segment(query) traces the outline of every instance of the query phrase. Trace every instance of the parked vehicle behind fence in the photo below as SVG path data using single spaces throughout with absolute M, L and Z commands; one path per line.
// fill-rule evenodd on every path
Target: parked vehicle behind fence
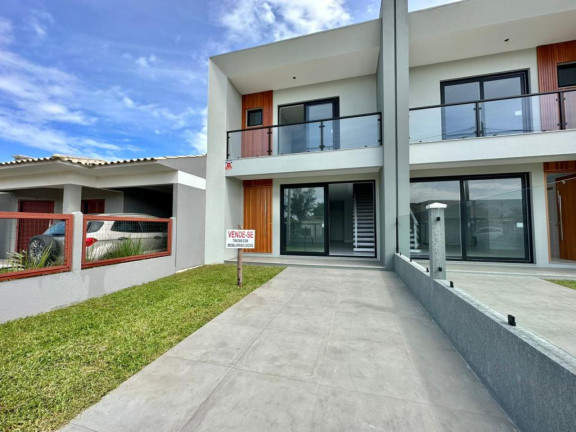
M 101 214 L 96 216 L 122 217 L 128 220 L 91 220 L 87 222 L 85 243 L 86 247 L 86 260 L 93 261 L 124 256 L 131 256 L 165 251 L 167 247 L 167 237 L 168 227 L 166 222 L 146 221 L 135 221 L 129 219 L 141 219 L 145 218 L 156 219 L 151 215 L 122 213 L 120 214 Z M 30 241 L 28 251 L 31 257 L 38 259 L 45 254 L 49 254 L 50 260 L 54 261 L 62 258 L 64 254 L 65 232 L 65 222 L 58 222 L 47 229 L 43 234 L 34 236 Z

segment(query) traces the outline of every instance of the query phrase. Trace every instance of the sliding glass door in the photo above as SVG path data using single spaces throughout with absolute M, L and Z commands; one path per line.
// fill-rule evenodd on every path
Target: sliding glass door
M 281 187 L 281 254 L 297 255 L 326 255 L 346 257 L 376 257 L 376 220 L 375 185 L 373 181 L 359 181 L 357 182 L 342 182 L 301 185 L 287 185 Z
M 428 258 L 428 223 L 426 205 L 436 202 L 447 203 L 446 216 L 446 250 L 448 258 L 466 260 L 531 262 L 529 218 L 528 207 L 527 175 L 509 175 L 496 177 L 485 177 L 473 176 L 456 178 L 452 177 L 431 179 L 413 179 L 411 185 L 411 256 Z
M 325 206 L 327 189 L 325 185 L 311 186 L 292 186 L 283 188 L 283 195 L 282 252 L 284 254 L 311 255 L 327 255 L 327 248 L 325 232 L 327 228 Z
M 441 104 L 458 104 L 442 108 L 443 134 L 443 139 L 458 139 L 479 136 L 494 136 L 521 133 L 530 131 L 531 120 L 529 99 L 517 97 L 528 93 L 528 76 L 526 71 L 508 73 L 447 81 L 441 83 Z M 481 102 L 477 105 L 473 102 L 500 98 L 512 98 L 494 101 Z

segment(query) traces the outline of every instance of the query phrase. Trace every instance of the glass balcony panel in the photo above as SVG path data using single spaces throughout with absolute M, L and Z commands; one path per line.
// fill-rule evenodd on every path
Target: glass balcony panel
M 565 115 L 566 129 L 576 129 L 576 91 L 564 92 L 564 105 Z
M 271 128 L 258 128 L 254 129 L 250 129 L 228 133 L 229 139 L 228 145 L 229 159 L 235 159 L 266 156 L 270 155 L 269 150 L 272 150 L 272 137 L 267 136 L 272 132 Z
M 303 123 L 233 131 L 228 133 L 228 159 L 233 159 L 313 152 L 372 147 L 380 145 L 380 114 L 359 116 Z
M 348 118 L 333 122 L 336 133 L 339 133 L 339 147 L 334 148 L 347 149 L 352 149 L 379 146 L 379 130 L 380 126 L 379 115 L 371 115 L 367 116 Z
M 509 99 L 478 102 L 479 112 L 476 116 L 476 104 L 450 105 L 411 110 L 409 123 L 410 127 L 410 143 L 431 142 L 445 140 L 469 138 L 479 136 L 494 136 L 560 130 L 560 107 L 557 93 L 537 95 L 526 95 Z M 576 91 L 569 91 L 564 93 L 565 124 L 567 129 L 576 129 Z M 480 123 L 478 134 L 476 130 L 477 117 Z
M 331 120 L 327 120 L 297 125 L 286 125 L 278 127 L 278 154 L 290 154 L 307 152 L 328 151 L 343 149 L 352 149 L 379 146 L 379 131 L 380 125 L 379 114 L 365 116 L 353 117 Z
M 442 120 L 443 138 L 444 140 L 468 138 L 477 136 L 476 131 L 476 105 L 472 103 L 473 104 L 467 104 L 443 107 L 442 112 Z
M 438 107 L 425 109 L 410 111 L 409 116 L 410 143 L 418 143 L 440 141 L 443 139 L 442 126 L 442 108 Z

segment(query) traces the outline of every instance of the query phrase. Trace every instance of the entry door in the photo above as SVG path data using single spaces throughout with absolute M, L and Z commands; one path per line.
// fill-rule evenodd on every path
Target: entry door
M 18 223 L 17 248 L 18 252 L 28 249 L 28 244 L 33 236 L 41 234 L 48 229 L 51 220 L 25 219 L 21 219 Z M 29 213 L 54 213 L 54 201 L 45 201 L 33 200 L 31 201 L 19 201 L 19 211 Z
M 272 180 L 260 180 L 256 181 L 244 181 L 244 229 L 248 229 L 255 230 L 255 249 L 246 249 L 245 252 L 262 253 L 272 253 Z
M 88 199 L 81 201 L 81 207 L 82 213 L 87 214 L 100 214 L 105 212 L 105 199 Z
M 559 229 L 559 257 L 563 259 L 572 260 L 576 260 L 576 174 L 564 177 L 558 178 L 556 187 L 557 193 L 558 218 L 559 222 L 558 231 Z
M 301 185 L 297 186 L 283 186 L 282 191 L 282 219 L 281 254 L 309 255 L 327 255 L 328 248 L 327 239 L 327 224 L 325 206 L 327 191 L 327 185 Z

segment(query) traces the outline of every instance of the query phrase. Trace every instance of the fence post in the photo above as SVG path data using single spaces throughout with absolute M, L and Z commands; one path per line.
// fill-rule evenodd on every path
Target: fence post
M 426 206 L 428 213 L 429 237 L 430 274 L 432 279 L 446 279 L 446 257 L 445 234 L 445 224 L 444 215 L 447 205 L 440 203 L 434 203 Z
M 72 264 L 71 271 L 81 271 L 82 262 L 83 244 L 85 240 L 83 238 L 83 213 L 79 212 L 73 212 L 73 232 L 72 240 L 70 246 L 72 249 Z

